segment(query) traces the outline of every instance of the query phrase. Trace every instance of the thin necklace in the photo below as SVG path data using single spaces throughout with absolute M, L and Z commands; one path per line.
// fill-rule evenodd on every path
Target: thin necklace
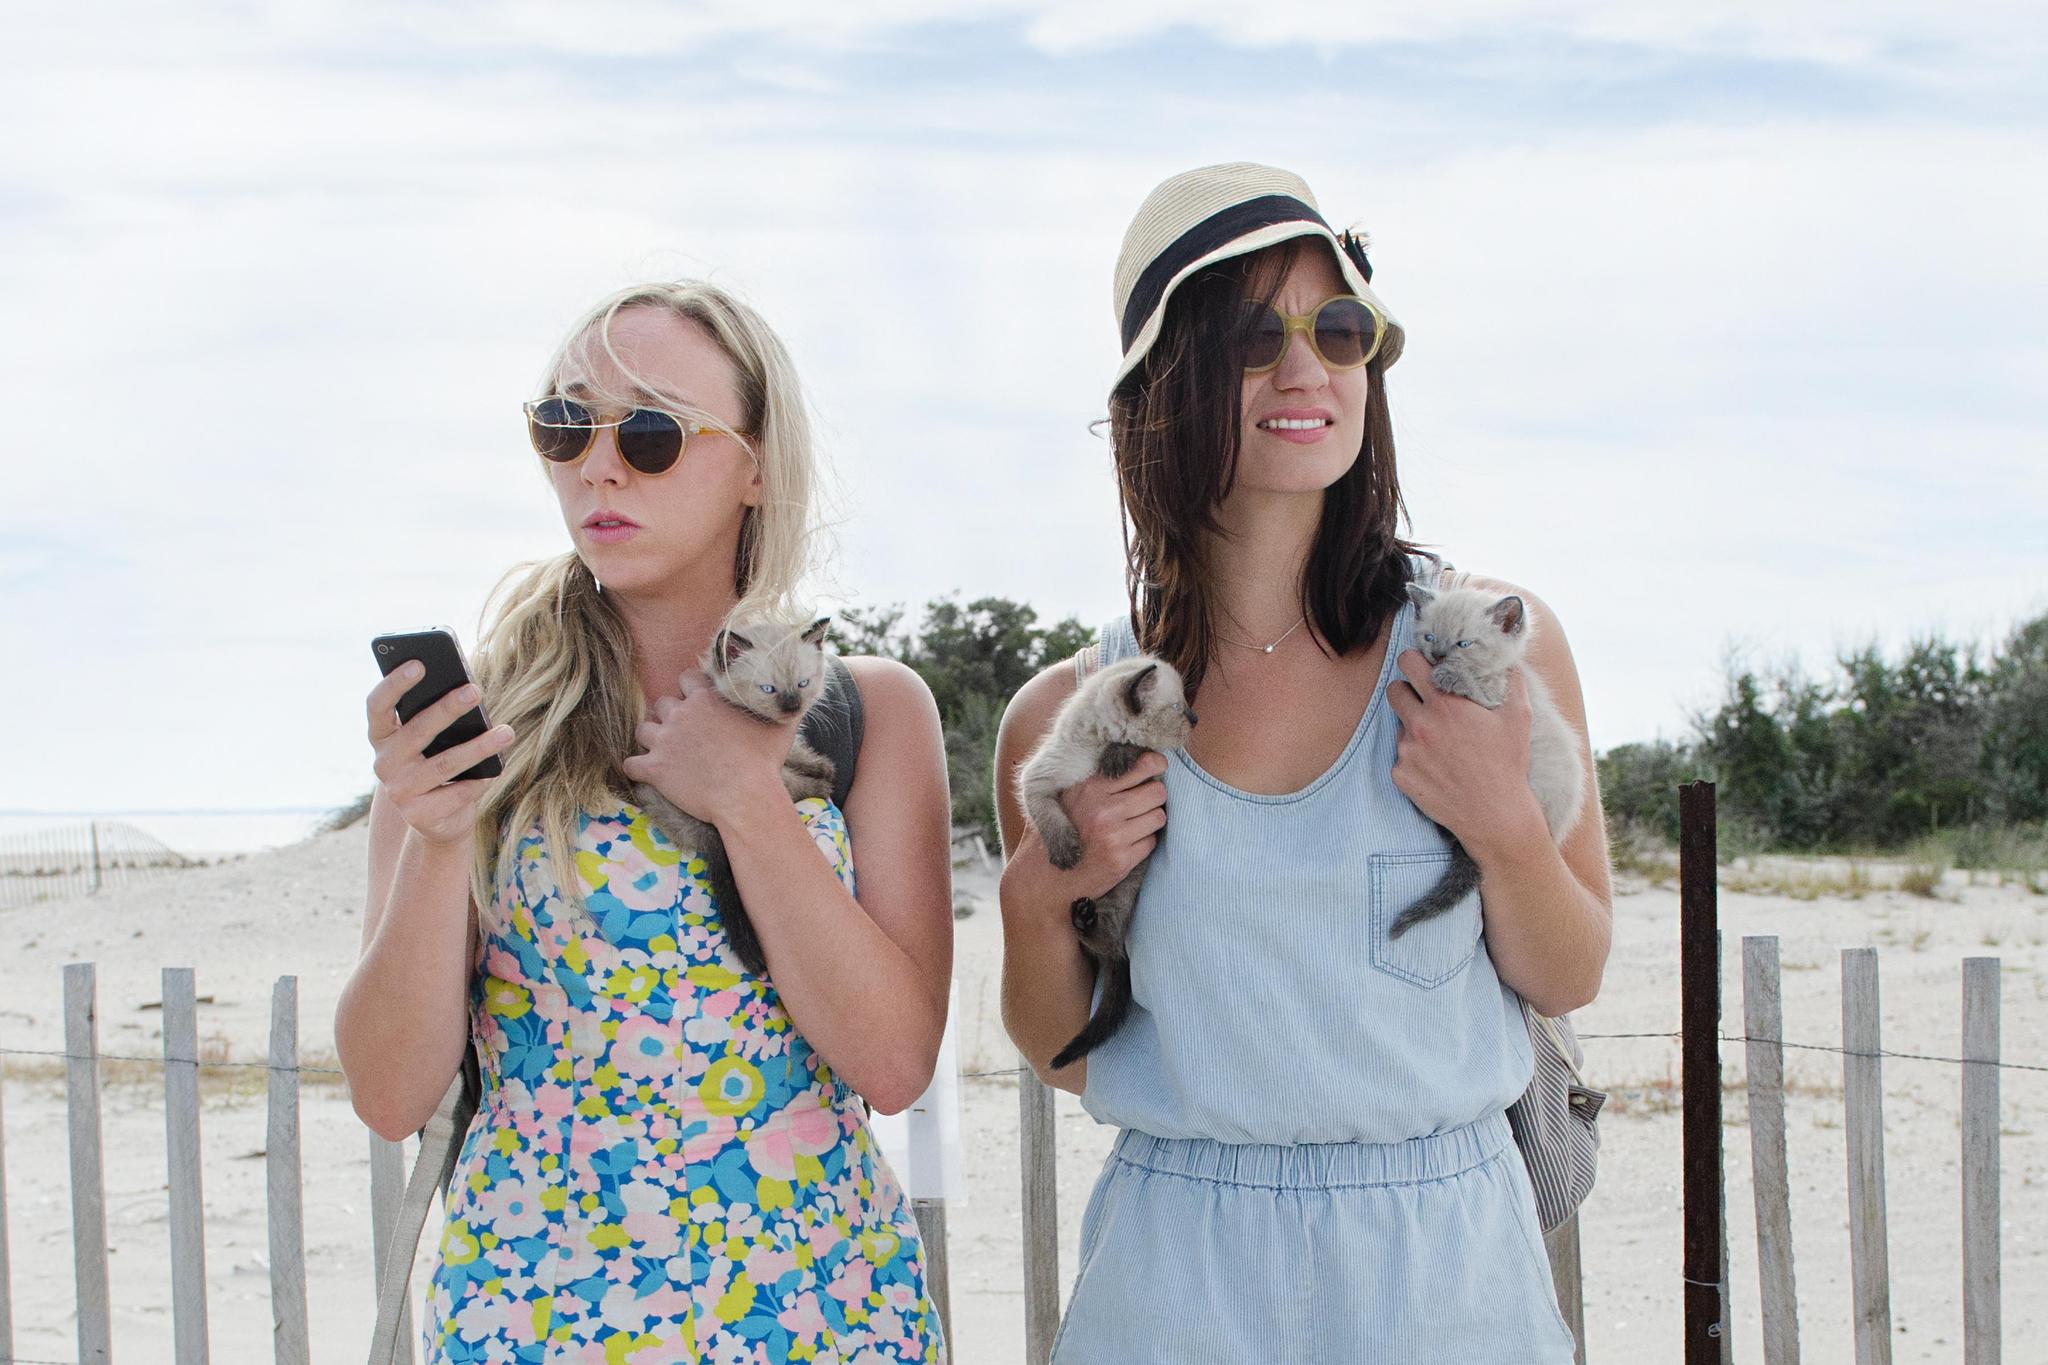
M 1256 650 L 1268 655 L 1272 654 L 1277 647 L 1306 621 L 1306 612 L 1288 630 L 1270 644 L 1262 645 L 1236 639 L 1217 629 L 1216 634 L 1226 642 Z

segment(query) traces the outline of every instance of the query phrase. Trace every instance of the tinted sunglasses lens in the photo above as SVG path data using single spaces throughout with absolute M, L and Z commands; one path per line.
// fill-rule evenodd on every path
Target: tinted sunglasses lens
M 1249 305 L 1250 318 L 1245 367 L 1249 370 L 1261 370 L 1277 364 L 1284 352 L 1288 334 L 1285 322 L 1273 308 L 1263 305 Z
M 619 452 L 628 465 L 644 474 L 659 474 L 674 466 L 681 454 L 684 442 L 684 433 L 678 421 L 667 413 L 640 408 L 629 414 L 616 433 Z
M 1314 320 L 1316 348 L 1327 365 L 1348 369 L 1362 364 L 1372 352 L 1377 341 L 1378 322 L 1371 309 L 1358 299 L 1340 298 L 1328 302 L 1319 309 Z
M 537 454 L 550 461 L 563 462 L 575 459 L 585 450 L 592 436 L 591 417 L 587 409 L 572 400 L 553 398 L 530 404 L 527 410 L 530 441 Z

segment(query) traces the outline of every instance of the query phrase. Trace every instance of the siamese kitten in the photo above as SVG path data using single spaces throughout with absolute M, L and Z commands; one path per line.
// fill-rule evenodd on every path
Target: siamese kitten
M 1510 670 L 1522 669 L 1532 712 L 1529 780 L 1553 838 L 1561 842 L 1577 820 L 1585 790 L 1579 738 L 1559 713 L 1544 684 L 1524 662 L 1531 631 L 1524 603 L 1518 596 L 1498 597 L 1471 587 L 1434 590 L 1411 583 L 1406 590 L 1417 607 L 1416 646 L 1432 666 L 1431 681 L 1441 691 L 1457 694 L 1492 709 L 1505 700 Z M 1399 914 L 1390 927 L 1390 937 L 1398 937 L 1413 925 L 1449 909 L 1478 887 L 1480 871 L 1465 850 L 1452 838 L 1452 862 L 1434 888 Z
M 1043 842 L 1053 865 L 1065 871 L 1079 864 L 1084 852 L 1080 835 L 1057 798 L 1060 793 L 1096 773 L 1121 778 L 1147 750 L 1166 751 L 1182 747 L 1196 718 L 1185 702 L 1181 677 L 1171 665 L 1150 656 L 1139 656 L 1104 667 L 1086 679 L 1056 715 L 1052 727 L 1018 774 L 1018 791 L 1026 814 Z M 1105 980 L 1101 1003 L 1081 1032 L 1052 1060 L 1055 1068 L 1068 1066 L 1112 1035 L 1125 1017 L 1132 995 L 1127 947 L 1129 926 L 1147 863 L 1141 861 L 1103 897 L 1075 899 L 1069 912 L 1083 948 Z
M 802 626 L 758 619 L 718 632 L 701 663 L 716 693 L 726 702 L 762 723 L 798 722 L 823 692 L 827 675 L 823 639 L 830 617 Z M 766 976 L 766 964 L 759 940 L 741 901 L 717 828 L 680 810 L 645 782 L 634 785 L 634 798 L 657 827 L 686 854 L 693 852 L 704 861 L 717 914 L 737 956 L 751 974 Z M 831 797 L 836 774 L 832 763 L 797 735 L 782 771 L 782 780 L 793 802 L 812 797 Z

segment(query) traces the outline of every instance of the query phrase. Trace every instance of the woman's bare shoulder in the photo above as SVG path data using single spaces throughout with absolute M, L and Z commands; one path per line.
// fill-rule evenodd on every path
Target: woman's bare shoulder
M 896 719 L 936 715 L 936 706 L 929 688 L 921 676 L 901 661 L 879 656 L 843 656 L 842 660 L 858 686 L 864 715 L 887 722 Z

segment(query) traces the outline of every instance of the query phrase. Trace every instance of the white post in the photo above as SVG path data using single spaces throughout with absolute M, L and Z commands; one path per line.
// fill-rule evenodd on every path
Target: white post
M 109 1285 L 96 1020 L 96 975 L 93 963 L 68 964 L 64 969 L 66 1060 L 75 1282 L 77 1286 L 77 1337 L 80 1365 L 108 1365 L 111 1359 Z
M 165 1115 L 169 1193 L 169 1232 L 174 1310 L 174 1340 L 178 1365 L 206 1365 L 209 1357 L 203 1224 L 198 1050 L 194 969 L 165 968 L 162 972 L 162 1017 L 166 1102 Z
M 274 1344 L 276 1365 L 310 1365 L 304 1254 L 297 1033 L 297 982 L 294 976 L 282 976 L 274 983 L 269 1068 L 266 1178 Z

